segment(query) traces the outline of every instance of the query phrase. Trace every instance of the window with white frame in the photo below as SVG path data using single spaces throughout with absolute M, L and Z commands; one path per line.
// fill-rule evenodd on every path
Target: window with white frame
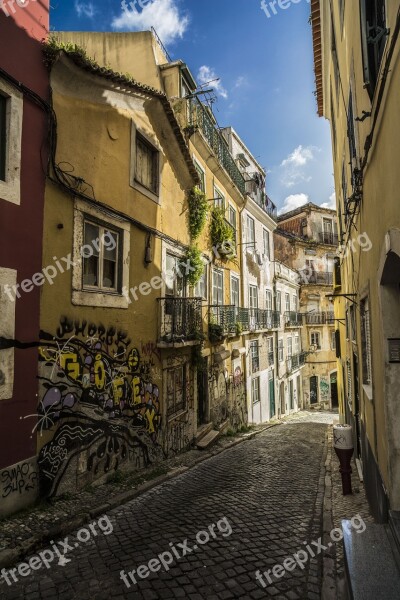
M 266 290 L 266 310 L 268 311 L 272 311 L 272 293 L 270 290 Z
M 255 312 L 258 307 L 258 290 L 257 286 L 251 285 L 249 285 L 249 307 L 252 312 Z
M 300 352 L 300 340 L 299 335 L 296 335 L 294 338 L 294 351 L 295 355 L 298 355 Z
M 282 305 L 282 300 L 281 291 L 277 291 L 276 294 L 276 311 L 280 313 L 281 313 Z
M 363 383 L 367 385 L 372 385 L 372 368 L 371 345 L 371 333 L 370 318 L 369 301 L 367 297 L 361 301 L 360 309 L 361 315 L 361 335 L 363 363 Z
M 231 275 L 231 304 L 236 307 L 240 307 L 240 282 L 239 278 L 233 275 Z
M 224 280 L 223 271 L 218 270 L 213 268 L 212 277 L 212 301 L 214 305 L 220 306 L 224 304 Z
M 279 339 L 278 342 L 278 358 L 279 362 L 283 362 L 284 358 L 284 343 L 283 339 Z
M 184 267 L 181 266 L 182 258 L 167 251 L 166 256 L 165 290 L 165 295 L 175 297 L 184 297 L 186 294 L 186 279 L 184 276 Z
M 295 294 L 293 295 L 292 296 L 292 310 L 293 312 L 297 312 L 298 306 L 298 302 L 297 295 Z
M 195 158 L 194 161 L 194 165 L 198 174 L 200 180 L 200 184 L 198 184 L 198 188 L 204 193 L 206 193 L 206 180 L 205 171 L 203 168 Z
M 266 257 L 270 258 L 270 232 L 266 229 L 264 227 L 263 232 L 263 252 Z
M 0 199 L 16 204 L 20 205 L 20 195 L 21 185 L 20 181 L 21 169 L 21 149 L 23 114 L 23 97 L 22 93 L 0 77 Z
M 220 208 L 221 210 L 225 210 L 225 198 L 224 194 L 220 191 L 218 187 L 214 185 L 214 206 Z
M 289 293 L 285 293 L 285 309 L 288 314 L 290 311 L 290 295 Z
M 333 331 L 331 333 L 331 348 L 332 350 L 336 350 L 336 333 L 337 332 Z
M 255 222 L 253 218 L 248 215 L 247 214 L 246 229 L 246 238 L 247 248 L 255 249 Z
M 237 216 L 235 208 L 230 204 L 229 205 L 227 219 L 231 226 L 232 226 L 233 232 L 233 238 L 235 243 L 236 243 L 237 235 L 236 226 L 237 228 Z
M 255 373 L 259 371 L 260 369 L 259 347 L 258 340 L 254 340 L 250 342 L 250 357 L 251 373 Z
M 167 404 L 167 416 L 169 417 L 184 411 L 186 408 L 186 366 L 184 365 L 176 368 L 168 369 L 166 374 Z
M 311 332 L 310 335 L 310 345 L 317 348 L 318 350 L 321 349 L 321 345 L 320 332 Z
M 121 290 L 120 273 L 122 264 L 121 245 L 121 231 L 113 230 L 103 224 L 93 221 L 88 217 L 84 219 L 84 244 L 82 248 L 82 271 L 83 289 L 87 290 L 94 289 L 97 291 L 112 292 L 117 292 Z
M 138 132 L 136 132 L 135 178 L 136 182 L 143 186 L 157 196 L 159 192 L 159 150 L 142 135 Z
M 203 273 L 201 277 L 197 283 L 194 289 L 194 293 L 195 297 L 202 298 L 203 300 L 207 300 L 208 298 L 208 284 L 207 286 L 208 278 L 208 268 L 207 264 L 204 264 L 204 268 Z
M 251 384 L 251 392 L 252 404 L 257 404 L 260 400 L 260 377 L 256 377 L 252 379 Z
M 270 337 L 266 339 L 268 340 L 267 341 L 268 357 L 270 366 L 272 366 L 274 361 L 274 338 L 272 337 Z
M 121 292 L 125 288 L 129 289 L 129 274 L 130 264 L 128 259 L 130 251 L 130 224 L 108 215 L 106 222 L 99 218 L 99 213 L 97 209 L 80 200 L 76 200 L 74 210 L 74 231 L 72 261 L 72 301 L 74 305 L 95 306 L 103 306 L 127 309 L 129 305 L 129 298 Z
M 292 357 L 293 353 L 293 346 L 292 337 L 288 337 L 287 340 L 287 357 L 290 358 Z

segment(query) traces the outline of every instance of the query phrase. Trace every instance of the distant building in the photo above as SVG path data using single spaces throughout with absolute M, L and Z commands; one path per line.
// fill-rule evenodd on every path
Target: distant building
M 305 366 L 302 372 L 303 384 L 304 408 L 317 407 L 328 409 L 338 408 L 335 320 L 331 296 L 333 292 L 333 275 L 338 243 L 337 224 L 336 214 L 334 210 L 325 209 L 310 203 L 278 217 L 278 227 L 274 234 L 276 258 L 298 271 L 300 287 L 300 304 L 299 309 L 302 314 L 302 327 L 301 331 L 302 347 L 307 354 Z

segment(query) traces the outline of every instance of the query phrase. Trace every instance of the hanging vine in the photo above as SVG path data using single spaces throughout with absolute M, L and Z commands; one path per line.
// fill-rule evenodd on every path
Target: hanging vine
M 195 187 L 189 192 L 189 229 L 193 240 L 196 240 L 200 235 L 204 227 L 206 221 L 208 210 L 208 205 L 206 195 L 199 188 Z
M 227 244 L 232 244 L 234 241 L 234 233 L 233 229 L 230 225 L 225 218 L 225 211 L 221 207 L 215 206 L 212 210 L 211 217 L 210 232 L 211 240 L 213 247 L 220 248 Z
M 187 279 L 190 285 L 194 287 L 200 280 L 204 272 L 204 263 L 202 259 L 202 255 L 197 245 L 193 245 L 189 247 L 186 256 L 186 264 L 190 265 L 189 273 L 187 275 Z

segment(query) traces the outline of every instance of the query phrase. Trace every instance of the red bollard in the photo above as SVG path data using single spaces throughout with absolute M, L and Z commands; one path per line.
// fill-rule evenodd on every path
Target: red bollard
M 340 462 L 340 471 L 342 479 L 342 489 L 343 495 L 352 494 L 351 476 L 352 470 L 351 465 L 351 461 L 354 451 L 352 431 L 352 427 L 349 425 L 342 425 L 338 424 L 333 426 L 334 448 Z

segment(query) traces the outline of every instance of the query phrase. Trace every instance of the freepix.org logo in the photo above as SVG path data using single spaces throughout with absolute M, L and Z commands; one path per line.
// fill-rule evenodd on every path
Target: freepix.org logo
M 24 8 L 30 4 L 30 2 L 35 2 L 38 0 L 0 0 L 0 8 L 4 13 L 7 17 L 11 15 L 16 13 L 17 7 Z
M 268 1 L 266 0 L 262 0 L 261 5 L 261 9 L 266 15 L 268 19 L 278 14 L 278 9 L 285 10 L 291 7 L 292 4 L 298 4 L 304 0 L 272 0 Z M 310 0 L 305 0 L 308 3 L 310 3 Z

